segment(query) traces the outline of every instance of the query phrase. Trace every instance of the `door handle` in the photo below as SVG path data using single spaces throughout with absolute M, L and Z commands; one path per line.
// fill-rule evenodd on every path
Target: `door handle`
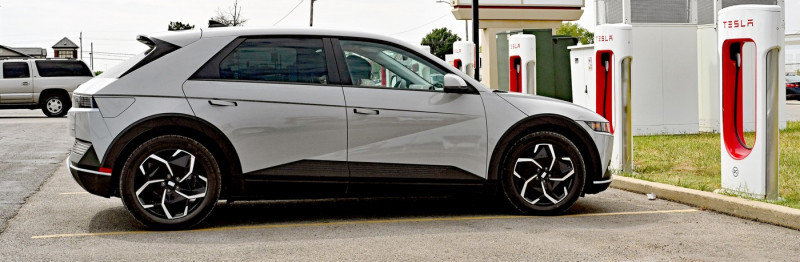
M 379 110 L 373 109 L 369 109 L 355 108 L 354 111 L 354 113 L 358 114 L 373 115 L 377 115 L 379 114 Z
M 29 82 L 22 82 L 23 87 L 24 86 L 28 86 L 29 84 Z
M 232 101 L 228 101 L 220 100 L 212 99 L 214 100 L 208 100 L 208 102 L 210 105 L 219 106 L 238 106 L 237 102 Z

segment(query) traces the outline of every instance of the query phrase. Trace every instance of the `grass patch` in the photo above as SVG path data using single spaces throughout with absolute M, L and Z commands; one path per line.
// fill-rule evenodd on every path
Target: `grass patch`
M 640 179 L 706 191 L 712 191 L 720 188 L 721 183 L 720 166 L 720 134 L 694 134 L 692 135 L 672 135 L 640 136 L 634 137 L 634 173 L 622 175 Z M 784 200 L 771 202 L 773 203 L 800 209 L 800 122 L 787 122 L 787 129 L 780 131 L 779 194 Z M 746 141 L 753 141 L 754 137 L 752 133 L 746 135 Z

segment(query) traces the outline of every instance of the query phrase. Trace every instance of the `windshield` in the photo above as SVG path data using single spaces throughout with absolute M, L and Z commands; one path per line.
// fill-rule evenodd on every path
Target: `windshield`
M 793 83 L 800 82 L 800 76 L 786 76 L 786 82 L 789 83 Z

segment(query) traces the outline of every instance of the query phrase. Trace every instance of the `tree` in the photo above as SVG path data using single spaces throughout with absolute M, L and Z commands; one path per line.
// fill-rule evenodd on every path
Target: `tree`
M 97 76 L 103 73 L 103 71 L 96 71 L 94 72 L 95 76 Z
M 594 41 L 594 33 L 582 27 L 578 24 L 573 22 L 568 22 L 562 24 L 556 31 L 556 35 L 567 35 L 579 38 L 580 42 L 583 44 L 592 44 Z
M 242 7 L 238 4 L 238 0 L 235 0 L 232 7 L 229 7 L 227 11 L 223 11 L 217 8 L 217 15 L 210 19 L 219 22 L 228 26 L 242 26 L 249 20 L 242 17 Z
M 443 28 L 434 29 L 424 37 L 423 37 L 420 44 L 430 46 L 432 54 L 444 60 L 445 54 L 452 53 L 453 49 L 453 43 L 462 39 L 453 33 L 447 28 L 443 27 Z
M 178 21 L 174 22 L 171 21 L 168 26 L 168 30 L 170 31 L 187 30 L 193 29 L 195 26 L 187 23 L 185 24 L 181 22 Z

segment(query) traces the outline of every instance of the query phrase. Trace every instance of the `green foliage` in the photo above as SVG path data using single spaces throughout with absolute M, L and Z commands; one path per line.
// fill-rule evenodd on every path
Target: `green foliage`
M 443 27 L 443 28 L 434 29 L 424 37 L 423 37 L 420 44 L 430 46 L 431 50 L 431 53 L 440 58 L 440 59 L 444 59 L 445 54 L 452 53 L 453 49 L 453 43 L 462 39 L 453 33 L 447 28 Z
M 592 44 L 594 40 L 594 33 L 582 27 L 578 24 L 573 22 L 568 22 L 562 24 L 556 31 L 556 35 L 567 35 L 580 38 L 579 39 L 582 44 Z
M 173 22 L 171 21 L 168 26 L 168 30 L 170 31 L 187 30 L 193 29 L 195 26 L 187 23 L 185 24 L 181 22 L 177 21 Z
M 103 73 L 103 71 L 96 71 L 94 72 L 95 76 L 97 76 Z

